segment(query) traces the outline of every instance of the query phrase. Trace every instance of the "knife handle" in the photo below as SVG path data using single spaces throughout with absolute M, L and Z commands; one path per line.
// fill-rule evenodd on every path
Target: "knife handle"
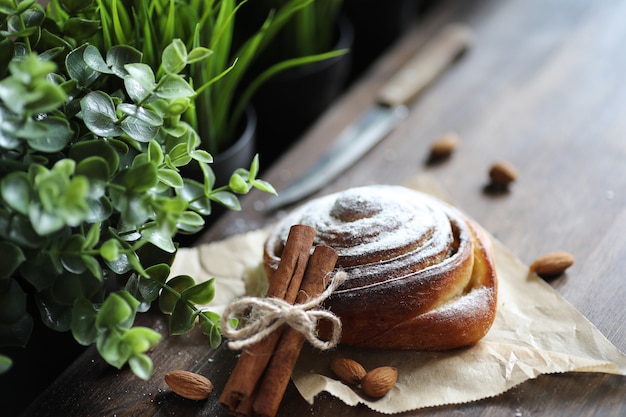
M 455 23 L 447 26 L 438 34 L 424 45 L 379 91 L 377 100 L 380 104 L 390 106 L 406 105 L 427 87 L 459 56 L 469 47 L 473 39 L 472 31 L 465 25 Z

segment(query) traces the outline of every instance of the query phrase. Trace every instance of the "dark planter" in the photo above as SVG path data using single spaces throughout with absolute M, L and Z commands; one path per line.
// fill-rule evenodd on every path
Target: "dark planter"
M 304 66 L 291 69 L 276 75 L 262 86 L 254 97 L 253 102 L 258 115 L 257 150 L 265 168 L 270 165 L 302 135 L 344 90 L 351 65 L 351 52 L 341 56 Z M 351 22 L 343 16 L 339 22 L 337 43 L 333 49 L 351 49 L 354 38 Z
M 349 79 L 349 83 L 359 77 L 379 55 L 385 51 L 399 36 L 405 32 L 415 18 L 423 0 L 387 0 L 383 2 L 379 0 L 344 0 L 342 8 L 343 12 L 353 24 L 354 29 L 353 62 Z
M 216 176 L 216 184 L 219 186 L 227 183 L 233 171 L 239 168 L 248 168 L 255 154 L 257 131 L 257 115 L 255 109 L 250 105 L 246 110 L 245 119 L 240 129 L 237 141 L 231 146 L 224 151 L 215 156 L 211 166 Z
M 248 106 L 244 120 L 240 128 L 237 141 L 231 146 L 224 151 L 215 156 L 212 164 L 210 165 L 216 177 L 215 187 L 217 187 L 227 184 L 233 172 L 238 168 L 249 168 L 256 152 L 257 132 L 257 115 L 253 106 Z M 212 225 L 227 209 L 215 202 L 212 206 L 212 211 L 211 215 L 204 218 L 205 222 L 205 227 Z M 200 180 L 201 182 L 202 174 L 199 167 L 193 163 L 181 169 L 183 177 Z M 192 235 L 178 234 L 174 240 L 181 246 L 192 246 L 200 237 L 200 233 Z

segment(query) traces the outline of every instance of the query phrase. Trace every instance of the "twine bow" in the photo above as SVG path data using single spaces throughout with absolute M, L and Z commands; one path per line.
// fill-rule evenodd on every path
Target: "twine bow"
M 340 271 L 335 274 L 327 288 L 323 292 L 304 303 L 298 304 L 291 304 L 280 298 L 243 297 L 230 303 L 222 314 L 221 323 L 223 333 L 229 340 L 228 345 L 231 350 L 238 350 L 260 341 L 284 324 L 288 325 L 305 336 L 308 341 L 317 349 L 326 350 L 333 348 L 338 344 L 341 334 L 341 322 L 339 318 L 329 311 L 316 309 L 338 287 L 347 279 L 347 273 Z M 324 341 L 317 336 L 316 328 L 319 320 L 328 320 L 332 327 L 332 335 L 328 341 Z M 229 319 L 242 317 L 251 307 L 254 312 L 253 316 L 243 327 L 236 329 L 230 326 Z

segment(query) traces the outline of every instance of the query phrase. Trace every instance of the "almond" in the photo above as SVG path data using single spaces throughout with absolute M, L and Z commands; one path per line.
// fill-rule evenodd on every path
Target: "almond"
M 213 390 L 213 384 L 206 377 L 192 372 L 181 370 L 175 370 L 166 373 L 164 377 L 167 384 L 175 393 L 185 398 L 192 400 L 205 400 Z
M 506 162 L 497 162 L 492 165 L 489 171 L 489 175 L 492 184 L 497 186 L 504 187 L 517 180 L 517 172 L 515 168 L 510 163 Z
M 452 132 L 446 134 L 439 137 L 431 144 L 430 155 L 431 160 L 437 160 L 442 159 L 448 157 L 455 151 L 458 146 L 460 142 L 458 135 Z
M 366 370 L 361 364 L 354 360 L 346 358 L 335 358 L 331 360 L 330 366 L 332 370 L 340 380 L 348 385 L 358 385 L 366 374 Z
M 558 251 L 556 252 L 548 253 L 536 259 L 530 266 L 531 271 L 542 277 L 548 277 L 560 275 L 569 267 L 574 263 L 574 258 L 570 253 L 562 251 Z
M 385 396 L 394 386 L 397 380 L 398 372 L 395 367 L 387 366 L 376 368 L 368 372 L 361 381 L 361 387 L 368 396 L 375 398 L 379 398 Z

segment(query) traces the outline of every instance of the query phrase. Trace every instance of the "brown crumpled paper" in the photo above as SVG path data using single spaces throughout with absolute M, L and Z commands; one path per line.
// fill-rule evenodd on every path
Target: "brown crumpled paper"
M 320 352 L 308 347 L 304 348 L 292 378 L 299 392 L 308 402 L 313 403 L 315 396 L 325 390 L 349 405 L 364 404 L 378 412 L 391 414 L 433 406 L 469 402 L 498 395 L 519 384 L 541 374 L 571 372 L 600 372 L 626 375 L 626 356 L 607 340 L 598 329 L 541 279 L 534 274 L 500 242 L 492 238 L 499 280 L 499 302 L 497 316 L 493 326 L 485 338 L 473 347 L 446 352 L 378 351 L 340 347 L 331 352 Z M 264 294 L 265 284 L 261 265 L 263 244 L 267 230 L 259 230 L 234 236 L 223 241 L 180 250 L 172 268 L 172 274 L 189 274 L 198 279 L 216 278 L 216 298 L 209 306 L 219 313 L 232 299 L 239 296 Z M 395 366 L 399 372 L 397 384 L 388 395 L 378 400 L 370 400 L 334 378 L 328 366 L 331 356 L 346 356 L 359 361 L 368 369 L 385 365 Z M 443 193 L 431 182 L 422 178 L 407 185 L 443 198 Z

